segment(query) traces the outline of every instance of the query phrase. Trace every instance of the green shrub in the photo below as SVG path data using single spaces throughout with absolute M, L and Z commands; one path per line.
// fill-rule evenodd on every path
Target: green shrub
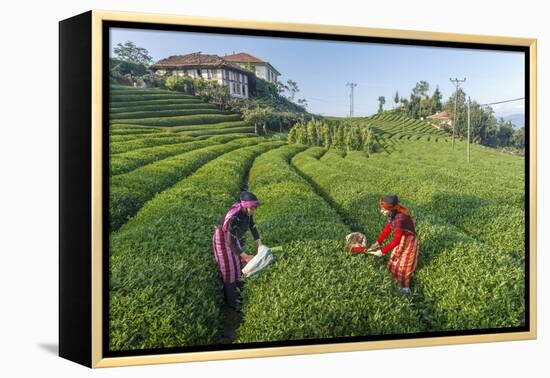
M 170 117 L 175 116 L 196 115 L 203 114 L 230 114 L 232 113 L 220 111 L 219 109 L 199 108 L 197 109 L 166 110 L 144 111 L 133 112 L 123 113 L 116 113 L 111 115 L 110 120 L 116 120 L 142 119 L 151 118 Z
M 384 225 L 377 211 L 377 201 L 383 193 L 398 192 L 405 200 L 404 205 L 410 209 L 416 222 L 420 243 L 420 256 L 417 270 L 411 284 L 415 306 L 422 316 L 422 323 L 427 331 L 476 329 L 521 326 L 524 321 L 524 268 L 521 261 L 506 253 L 501 253 L 493 247 L 476 240 L 446 221 L 408 201 L 407 193 L 418 188 L 406 183 L 401 188 L 398 173 L 387 169 L 383 175 L 370 170 L 375 163 L 367 164 L 364 160 L 361 168 L 331 151 L 317 161 L 314 150 L 296 156 L 291 162 L 319 188 L 350 221 L 357 228 L 364 231 L 372 243 Z M 380 265 L 386 264 L 382 259 Z
M 217 135 L 237 133 L 244 133 L 254 135 L 252 127 L 249 126 L 245 127 L 239 127 L 229 128 L 217 129 L 215 128 L 211 129 L 206 127 L 202 130 L 198 130 L 185 132 L 179 132 L 182 134 L 193 137 L 196 137 L 204 135 Z
M 153 134 L 154 138 L 150 138 L 148 135 L 138 139 L 137 138 L 115 142 L 111 141 L 109 145 L 111 156 L 139 149 L 157 146 L 174 144 L 193 141 L 193 138 L 183 135 L 175 134 L 177 135 L 165 133 L 167 134 L 160 134 L 163 137 L 158 137 L 158 134 Z
M 182 94 L 162 93 L 151 93 L 149 94 L 117 94 L 110 96 L 111 106 L 130 106 L 126 103 L 142 102 L 140 103 L 148 103 L 153 100 L 165 100 L 188 99 L 194 99 L 194 97 L 192 96 Z
M 147 112 L 163 111 L 174 110 L 180 110 L 203 109 L 216 109 L 215 105 L 198 102 L 192 102 L 190 103 L 180 103 L 163 105 L 161 104 L 151 105 L 135 106 L 121 107 L 111 108 L 109 112 L 111 115 L 115 115 L 117 116 L 122 113 Z
M 224 144 L 211 146 L 170 157 L 161 161 L 143 166 L 127 173 L 111 177 L 110 190 L 110 222 L 111 230 L 116 230 L 140 209 L 146 201 L 150 200 L 154 195 L 164 190 L 193 172 L 201 166 L 220 155 L 248 145 L 257 144 L 260 140 L 256 138 L 243 138 Z
M 145 99 L 147 100 L 140 99 L 133 101 L 130 99 L 126 101 L 114 102 L 110 103 L 110 112 L 125 111 L 129 108 L 144 107 L 164 106 L 171 105 L 180 105 L 185 106 L 190 105 L 205 104 L 198 98 L 191 97 L 187 98 L 175 98 L 170 97 L 163 99 Z
M 205 124 L 199 125 L 190 125 L 178 126 L 170 127 L 169 131 L 176 133 L 183 131 L 198 131 L 206 129 L 227 129 L 237 127 L 244 127 L 250 125 L 244 121 L 233 121 L 231 122 L 224 122 L 213 124 L 203 125 Z
M 207 163 L 189 178 L 178 183 L 149 201 L 136 217 L 117 232 L 111 234 L 109 330 L 109 346 L 111 350 L 136 350 L 146 348 L 163 348 L 214 344 L 219 342 L 221 336 L 220 307 L 222 300 L 222 290 L 211 248 L 212 226 L 237 197 L 247 171 L 254 158 L 263 152 L 281 145 L 277 142 L 270 142 L 235 150 Z
M 116 123 L 121 124 L 145 125 L 154 126 L 178 126 L 200 124 L 210 124 L 234 121 L 240 121 L 241 117 L 237 114 L 207 114 L 203 115 L 199 114 L 200 115 L 194 115 L 170 117 L 147 118 L 139 119 L 132 119 L 116 120 Z
M 247 280 L 244 292 L 244 321 L 239 330 L 239 342 L 249 342 L 370 335 L 419 331 L 418 318 L 410 300 L 399 295 L 393 286 L 391 279 L 370 259 L 361 257 L 351 258 L 345 249 L 343 241 L 349 230 L 340 220 L 339 216 L 289 164 L 288 160 L 305 147 L 292 145 L 265 153 L 256 160 L 250 174 L 250 189 L 263 201 L 255 216 L 263 242 L 269 245 L 282 245 L 284 251 L 276 253 L 275 263 L 255 279 Z
M 160 133 L 162 133 L 162 130 L 155 129 L 151 128 L 146 129 L 144 128 L 139 129 L 137 128 L 130 127 L 128 128 L 111 128 L 109 132 L 109 135 L 113 136 L 120 135 L 138 135 L 136 134 L 142 135 Z

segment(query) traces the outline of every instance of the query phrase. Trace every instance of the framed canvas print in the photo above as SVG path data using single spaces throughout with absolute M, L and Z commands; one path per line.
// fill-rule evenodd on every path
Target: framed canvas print
M 424 32 L 327 25 L 278 23 L 163 15 L 91 11 L 60 22 L 60 308 L 59 356 L 90 367 L 102 367 L 419 346 L 532 339 L 536 337 L 536 39 Z

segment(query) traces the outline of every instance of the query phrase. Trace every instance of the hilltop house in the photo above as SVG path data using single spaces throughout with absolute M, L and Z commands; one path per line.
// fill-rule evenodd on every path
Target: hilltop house
M 156 75 L 163 75 L 169 74 L 181 76 L 189 76 L 193 78 L 202 78 L 206 80 L 212 80 L 229 87 L 229 92 L 232 97 L 244 98 L 248 98 L 251 91 L 255 91 L 255 78 L 253 73 L 232 62 L 213 54 L 203 54 L 199 51 L 192 54 L 172 56 L 160 60 L 150 67 Z
M 226 54 L 223 59 L 239 65 L 241 67 L 252 71 L 259 77 L 269 82 L 276 83 L 278 78 L 281 74 L 268 62 L 262 60 L 250 54 L 244 52 L 240 52 L 240 53 L 228 55 Z
M 436 112 L 436 113 L 432 115 L 427 117 L 427 120 L 433 125 L 438 128 L 447 127 L 452 127 L 452 121 L 450 117 L 444 112 Z

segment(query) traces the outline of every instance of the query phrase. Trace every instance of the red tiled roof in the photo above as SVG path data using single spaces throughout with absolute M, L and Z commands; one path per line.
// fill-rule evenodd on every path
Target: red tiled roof
M 273 67 L 270 63 L 262 60 L 250 54 L 243 52 L 239 52 L 241 53 L 226 55 L 222 58 L 224 59 L 231 62 L 238 63 L 253 63 L 267 65 L 279 75 L 280 75 L 280 72 Z
M 250 54 L 243 52 L 241 52 L 236 54 L 226 55 L 225 54 L 224 59 L 232 62 L 245 63 L 260 63 L 265 64 L 266 62 Z
M 230 68 L 245 73 L 250 74 L 250 72 L 242 68 L 236 64 L 216 55 L 210 54 L 205 54 L 197 52 L 185 55 L 177 55 L 162 59 L 150 67 L 154 69 L 179 68 L 210 67 L 214 67 L 218 68 L 225 67 Z
M 427 117 L 433 119 L 450 119 L 450 117 L 444 112 L 438 112 L 433 115 Z

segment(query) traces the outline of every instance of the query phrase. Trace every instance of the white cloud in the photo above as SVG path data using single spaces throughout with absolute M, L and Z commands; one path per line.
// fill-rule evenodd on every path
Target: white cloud
M 491 106 L 494 111 L 496 115 L 502 116 L 506 116 L 512 114 L 521 113 L 525 113 L 524 101 L 514 101 L 516 102 L 512 102 L 506 103 L 493 105 Z

